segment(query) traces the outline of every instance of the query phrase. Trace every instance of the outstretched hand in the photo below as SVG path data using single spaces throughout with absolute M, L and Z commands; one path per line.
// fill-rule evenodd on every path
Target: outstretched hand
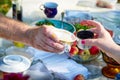
M 32 44 L 32 46 L 38 49 L 45 50 L 43 51 L 56 52 L 61 52 L 64 48 L 63 44 L 59 41 L 57 37 L 54 33 L 54 27 L 52 26 L 44 25 L 40 27 L 35 27 L 30 29 L 28 32 L 29 33 L 33 36 L 30 36 L 31 39 L 32 37 L 32 41 L 29 43 Z

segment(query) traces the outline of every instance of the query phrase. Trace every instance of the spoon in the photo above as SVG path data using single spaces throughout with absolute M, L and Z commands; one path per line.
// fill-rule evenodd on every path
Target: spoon
M 61 29 L 64 29 L 63 22 L 64 16 L 64 12 L 62 12 L 61 15 Z

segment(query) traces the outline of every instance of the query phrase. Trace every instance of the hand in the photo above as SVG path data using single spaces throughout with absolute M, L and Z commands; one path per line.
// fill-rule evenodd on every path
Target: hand
M 85 41 L 85 45 L 89 45 L 92 46 L 94 46 L 92 45 L 97 46 L 101 49 L 106 51 L 110 50 L 108 48 L 110 45 L 111 47 L 115 45 L 116 45 L 108 31 L 107 31 L 101 23 L 91 20 L 84 20 L 86 21 L 82 21 L 81 24 L 88 26 L 93 26 L 95 27 L 90 30 L 98 35 L 98 38 L 92 39 L 86 39 Z
M 98 22 L 90 20 L 85 20 L 87 21 L 83 21 L 80 23 L 86 25 L 90 26 L 94 26 L 96 28 L 92 28 L 91 31 L 92 31 L 98 35 L 98 38 L 92 39 L 86 39 L 84 40 L 85 44 L 86 45 L 90 45 L 90 46 L 94 45 L 98 47 L 103 51 L 110 57 L 111 57 L 119 63 L 120 63 L 120 53 L 119 55 L 120 51 L 120 46 L 116 44 L 113 40 L 111 36 L 108 32 L 104 27 L 105 26 L 103 26 Z
M 32 45 L 31 46 L 35 47 L 35 48 L 50 52 L 56 52 L 54 53 L 63 51 L 64 47 L 62 43 L 60 43 L 60 42 L 57 38 L 57 37 L 54 33 L 54 28 L 55 27 L 51 26 L 44 25 L 40 27 L 35 27 L 33 28 L 32 26 L 32 28 L 28 30 L 27 34 L 29 35 L 29 39 L 30 39 L 32 40 L 28 43 Z

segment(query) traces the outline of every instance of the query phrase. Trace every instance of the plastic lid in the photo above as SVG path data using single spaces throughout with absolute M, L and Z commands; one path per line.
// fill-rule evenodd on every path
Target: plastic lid
M 31 63 L 31 61 L 27 58 L 23 56 L 19 55 L 8 55 L 6 56 L 1 58 L 0 61 L 0 70 L 4 72 L 13 73 L 22 72 L 26 70 L 30 67 Z

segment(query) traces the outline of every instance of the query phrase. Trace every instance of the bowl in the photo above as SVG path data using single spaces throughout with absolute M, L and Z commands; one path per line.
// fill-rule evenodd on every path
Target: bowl
M 79 63 L 84 63 L 89 62 L 97 58 L 97 56 L 98 58 L 101 53 L 99 48 L 98 50 L 98 47 L 94 46 L 91 46 L 91 48 L 87 49 L 84 50 L 79 48 L 76 43 L 72 43 L 74 44 L 72 45 L 69 53 L 68 54 L 69 57 L 75 61 Z M 75 46 L 75 44 L 76 44 L 76 45 Z
M 91 32 L 91 31 L 88 30 L 91 28 L 93 28 L 93 26 L 85 26 L 80 23 L 77 23 L 73 26 L 75 26 L 76 30 L 75 34 L 78 39 L 76 39 L 78 40 L 74 42 L 71 46 L 70 52 L 69 52 L 68 56 L 72 59 L 79 63 L 83 63 L 91 61 L 97 58 L 100 54 L 101 53 L 99 48 L 96 46 L 85 46 L 84 44 L 85 42 L 81 40 L 83 39 L 92 38 L 96 39 L 94 38 L 97 38 L 97 35 L 96 34 Z M 86 33 L 90 32 L 89 33 L 89 34 Z
M 61 24 L 62 26 L 62 21 L 61 20 L 47 19 L 40 19 L 42 20 L 38 20 L 32 23 L 33 26 L 40 26 L 44 24 L 48 25 L 52 25 L 56 27 L 57 28 L 62 29 Z M 71 24 L 63 21 L 63 25 L 64 27 L 62 28 L 72 33 L 74 33 L 76 31 L 75 27 Z

